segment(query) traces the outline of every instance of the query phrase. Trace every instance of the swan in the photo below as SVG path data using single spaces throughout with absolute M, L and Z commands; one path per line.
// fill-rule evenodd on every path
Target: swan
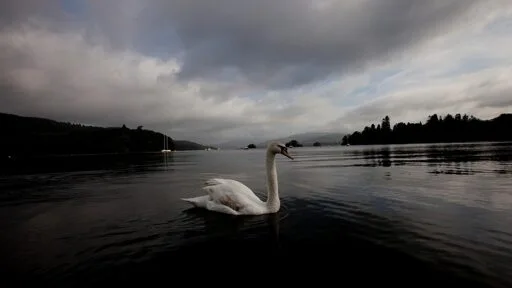
M 180 199 L 193 205 L 194 207 L 201 208 L 216 212 L 233 215 L 257 215 L 270 214 L 278 212 L 280 208 L 280 202 L 278 190 L 278 185 L 277 172 L 275 158 L 277 154 L 281 154 L 293 160 L 294 158 L 289 154 L 286 146 L 278 142 L 272 142 L 267 146 L 266 155 L 267 193 L 267 201 L 265 202 L 258 198 L 252 190 L 242 183 L 238 181 L 230 179 L 214 178 L 206 180 L 202 188 L 208 195 Z

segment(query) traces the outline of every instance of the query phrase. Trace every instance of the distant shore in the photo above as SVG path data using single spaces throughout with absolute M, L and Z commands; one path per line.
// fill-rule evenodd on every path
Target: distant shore
M 356 131 L 351 134 L 343 136 L 341 145 L 364 145 L 387 144 L 405 144 L 428 143 L 445 143 L 490 142 L 495 142 L 512 141 L 512 135 L 509 131 L 512 126 L 512 114 L 502 114 L 494 118 L 487 120 L 482 120 L 470 115 L 455 114 L 455 116 L 448 114 L 443 117 L 440 115 L 434 114 L 429 116 L 425 123 L 405 123 L 401 122 L 397 123 L 392 127 L 390 118 L 387 115 L 380 124 L 367 126 L 361 131 Z
M 43 118 L 27 117 L 10 114 L 0 113 L 0 127 L 2 127 L 2 141 L 0 141 L 0 158 L 18 157 L 71 155 L 100 155 L 135 153 L 162 153 L 163 149 L 175 151 L 196 150 L 205 150 L 211 147 L 185 140 L 176 140 L 161 133 L 146 129 L 142 125 L 132 129 L 127 127 L 123 124 L 119 127 L 104 127 L 90 126 L 74 123 L 61 122 Z

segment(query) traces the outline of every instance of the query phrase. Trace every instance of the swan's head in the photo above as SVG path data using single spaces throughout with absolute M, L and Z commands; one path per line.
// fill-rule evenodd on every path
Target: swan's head
M 293 160 L 294 159 L 288 152 L 288 148 L 283 144 L 279 142 L 274 142 L 270 143 L 267 150 L 272 153 L 275 154 L 281 154 Z

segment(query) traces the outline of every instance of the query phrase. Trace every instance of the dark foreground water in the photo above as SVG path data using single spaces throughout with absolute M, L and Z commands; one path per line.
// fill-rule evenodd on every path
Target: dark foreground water
M 177 152 L 164 158 L 161 154 L 122 156 L 85 156 L 33 160 L 25 165 L 11 166 L 19 172 L 0 177 L 0 255 L 3 287 L 21 286 L 25 284 L 71 286 L 89 286 L 108 283 L 122 285 L 139 283 L 172 286 L 193 285 L 205 281 L 213 285 L 281 284 L 331 285 L 353 287 L 369 284 L 415 287 L 435 285 L 463 284 L 467 287 L 512 287 L 512 143 L 373 146 L 291 149 L 297 160 L 278 159 L 279 186 L 283 207 L 278 214 L 258 217 L 237 217 L 192 210 L 179 198 L 200 195 L 201 182 L 210 177 L 226 177 L 240 180 L 264 197 L 265 187 L 263 150 Z

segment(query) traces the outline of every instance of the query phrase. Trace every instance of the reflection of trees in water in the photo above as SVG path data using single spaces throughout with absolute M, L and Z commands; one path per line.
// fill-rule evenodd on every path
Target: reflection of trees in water
M 512 143 L 462 143 L 460 144 L 456 144 L 428 145 L 425 151 L 428 158 L 431 162 L 435 161 L 442 162 L 463 162 L 486 161 L 508 161 L 512 160 Z
M 389 146 L 381 146 L 383 147 L 367 149 L 362 150 L 360 154 L 361 154 L 366 161 L 365 162 L 366 166 L 370 166 L 375 167 L 377 166 L 390 167 L 392 163 L 391 156 L 391 150 Z
M 61 155 L 20 158 L 12 162 L 4 172 L 0 166 L 0 173 L 17 174 L 51 173 L 66 172 L 64 173 L 83 171 L 109 171 L 119 173 L 137 173 L 152 172 L 157 167 L 162 165 L 162 157 L 160 153 L 133 153 L 129 154 L 107 154 L 85 155 Z M 167 164 L 173 161 L 173 155 L 167 155 Z
M 512 160 L 512 145 L 511 141 L 506 143 L 489 143 L 490 149 L 489 148 L 490 153 L 489 158 L 494 161 L 503 162 L 511 162 Z
M 390 154 L 391 156 L 390 148 L 387 146 L 386 146 L 381 149 L 381 156 L 382 154 L 381 160 L 382 166 L 386 167 L 390 167 L 391 165 L 391 159 Z
M 374 167 L 381 166 L 386 167 L 402 165 L 425 165 L 433 169 L 429 173 L 468 174 L 472 174 L 482 172 L 488 172 L 504 174 L 508 173 L 512 173 L 510 162 L 512 161 L 512 143 L 508 142 L 494 143 L 464 143 L 399 145 L 367 146 L 363 148 L 346 152 L 347 159 L 363 161 L 363 164 L 355 164 L 355 166 L 365 166 Z M 474 163 L 479 162 L 478 166 L 482 171 L 475 170 Z
M 512 158 L 512 147 L 511 143 L 455 143 L 451 144 L 429 145 L 425 148 L 425 154 L 427 158 L 428 166 L 432 168 L 430 173 L 439 174 L 457 174 L 470 175 L 481 172 L 507 173 L 508 169 L 505 169 Z M 478 164 L 479 169 L 485 169 L 481 171 L 472 168 L 476 162 L 487 162 Z

